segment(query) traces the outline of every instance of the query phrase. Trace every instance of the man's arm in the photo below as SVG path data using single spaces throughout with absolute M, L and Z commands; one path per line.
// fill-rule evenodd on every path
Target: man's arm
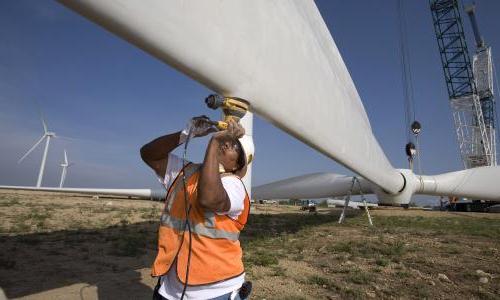
M 219 141 L 214 137 L 212 137 L 207 148 L 203 164 L 200 171 L 200 175 L 198 185 L 198 201 L 201 206 L 207 209 L 217 212 L 224 212 L 230 210 L 230 200 L 223 186 L 219 172 L 219 162 L 217 158 L 217 153 L 220 147 Z
M 231 204 L 229 197 L 222 183 L 219 171 L 218 151 L 220 151 L 221 144 L 219 139 L 225 135 L 229 135 L 238 138 L 244 135 L 244 130 L 241 125 L 233 121 L 229 121 L 227 130 L 214 134 L 211 139 L 207 148 L 203 164 L 200 171 L 200 175 L 198 183 L 198 201 L 201 206 L 207 209 L 217 212 L 225 212 L 230 210 Z
M 155 171 L 158 176 L 163 177 L 166 171 L 168 162 L 168 154 L 181 144 L 180 142 L 181 131 L 163 136 L 162 136 L 144 145 L 140 150 L 141 157 L 144 162 Z
M 163 177 L 166 173 L 168 161 L 168 154 L 171 152 L 186 140 L 188 134 L 191 133 L 191 137 L 200 137 L 205 136 L 210 133 L 216 131 L 209 121 L 209 119 L 205 116 L 199 116 L 191 119 L 188 127 L 181 131 L 163 136 L 156 139 L 143 146 L 140 150 L 141 157 L 145 163 L 153 169 L 158 176 Z

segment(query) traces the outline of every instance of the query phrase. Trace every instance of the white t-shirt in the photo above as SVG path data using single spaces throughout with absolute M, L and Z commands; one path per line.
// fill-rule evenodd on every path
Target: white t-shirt
M 205 299 L 214 298 L 226 294 L 235 290 L 239 289 L 244 282 L 245 276 L 245 272 L 242 275 L 223 281 L 212 284 L 196 286 L 188 286 L 185 295 L 185 299 Z M 217 214 L 224 215 L 226 214 L 235 219 L 240 215 L 244 208 L 244 200 L 246 195 L 246 191 L 242 182 L 234 176 L 227 176 L 221 178 L 222 183 L 231 202 L 229 211 Z M 161 277 L 161 285 L 159 291 L 160 295 L 168 299 L 180 299 L 184 287 L 183 283 L 178 280 L 176 267 L 171 267 L 168 273 Z M 183 168 L 183 160 L 174 154 L 169 154 L 167 168 L 164 178 L 158 178 L 163 185 L 168 190 L 175 179 Z

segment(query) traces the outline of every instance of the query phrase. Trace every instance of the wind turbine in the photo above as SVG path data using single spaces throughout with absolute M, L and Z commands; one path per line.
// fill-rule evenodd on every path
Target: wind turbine
M 432 176 L 417 175 L 411 170 L 393 168 L 374 135 L 365 109 L 347 68 L 329 31 L 314 2 L 297 0 L 293 1 L 209 1 L 151 0 L 152 6 L 126 0 L 84 0 L 78 1 L 58 0 L 64 5 L 131 43 L 221 95 L 243 98 L 250 103 L 252 113 L 256 113 L 277 127 L 358 174 L 365 183 L 361 188 L 376 194 L 380 202 L 388 204 L 408 204 L 413 194 L 441 195 L 500 200 L 500 167 L 482 167 Z M 255 189 L 260 198 L 279 192 L 280 197 L 292 198 L 299 193 L 308 198 L 324 194 L 328 196 L 349 193 L 351 178 L 331 173 L 320 173 L 291 178 Z M 206 15 L 219 16 L 212 22 L 206 23 Z M 244 128 L 251 133 L 251 119 Z M 46 133 L 40 141 L 47 135 L 47 146 L 51 138 Z
M 51 137 L 56 137 L 56 134 L 53 132 L 48 130 L 46 123 L 42 115 L 41 116 L 41 121 L 43 126 L 44 132 L 44 133 L 40 139 L 28 150 L 24 156 L 19 159 L 18 163 L 20 163 L 40 144 L 45 138 L 45 146 L 43 154 L 41 163 L 38 177 L 36 187 L 40 187 L 42 182 L 44 171 L 47 156 Z
M 59 188 L 61 188 L 63 187 L 67 172 L 67 168 L 74 164 L 73 163 L 69 163 L 68 161 L 66 149 L 64 149 L 64 162 L 59 165 L 62 167 L 62 171 L 61 176 Z

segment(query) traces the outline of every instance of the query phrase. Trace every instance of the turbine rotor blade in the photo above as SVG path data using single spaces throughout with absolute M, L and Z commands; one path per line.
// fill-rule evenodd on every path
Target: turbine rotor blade
M 18 160 L 18 163 L 20 163 L 35 149 L 43 140 L 46 136 L 45 134 L 44 134 L 26 153 L 25 155 Z
M 300 199 L 323 198 L 348 195 L 351 190 L 353 195 L 361 194 L 357 182 L 352 188 L 352 181 L 353 177 L 341 175 L 333 173 L 314 173 L 290 178 L 252 188 L 253 199 Z M 368 194 L 373 192 L 369 182 L 362 178 L 358 178 L 361 186 L 361 193 Z
M 420 188 L 415 192 L 421 194 L 443 196 L 448 196 L 465 197 L 474 200 L 485 200 L 500 201 L 500 186 L 499 182 L 500 174 L 500 166 L 492 167 L 480 167 L 468 169 L 460 171 L 452 172 L 431 176 L 420 176 Z
M 45 135 L 48 131 L 48 129 L 44 119 L 43 118 L 42 114 L 41 116 L 41 121 L 44 129 L 44 133 Z
M 35 101 L 36 105 L 37 105 L 41 122 L 44 130 L 44 134 L 47 134 L 48 132 L 48 128 L 46 123 L 45 120 L 40 104 L 38 101 Z
M 342 164 L 391 193 L 396 193 L 404 187 L 404 179 L 391 165 L 374 136 L 366 113 L 350 74 L 321 15 L 313 1 L 172 1 L 152 0 L 149 6 L 137 1 L 115 0 L 83 0 L 79 1 L 59 0 L 64 5 L 88 18 L 218 93 L 223 95 L 239 97 L 249 101 L 253 112 L 257 113 L 271 123 L 306 144 Z M 217 16 L 215 22 L 206 23 L 206 15 Z
M 42 110 L 40 102 L 39 102 L 36 97 L 34 100 L 34 103 L 38 111 L 41 122 L 44 130 L 44 134 L 46 134 L 48 132 L 48 128 L 46 124 L 44 116 Z
M 68 161 L 66 149 L 64 149 L 64 162 L 67 166 L 68 165 Z

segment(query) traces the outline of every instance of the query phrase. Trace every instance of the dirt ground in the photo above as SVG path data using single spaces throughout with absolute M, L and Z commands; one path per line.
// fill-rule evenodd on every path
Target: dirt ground
M 368 298 L 401 299 L 500 299 L 500 214 L 455 213 L 396 209 L 371 211 L 374 223 L 373 227 L 368 226 L 366 217 L 362 211 L 350 211 L 344 225 L 337 224 L 339 209 L 322 209 L 316 214 L 301 212 L 294 206 L 254 205 L 249 222 L 241 237 L 247 276 L 254 286 L 251 299 L 364 299 Z M 150 299 L 155 280 L 149 276 L 149 268 L 155 256 L 157 226 L 162 203 L 147 201 L 110 198 L 95 199 L 77 195 L 2 190 L 0 196 L 0 285 L 9 299 Z

